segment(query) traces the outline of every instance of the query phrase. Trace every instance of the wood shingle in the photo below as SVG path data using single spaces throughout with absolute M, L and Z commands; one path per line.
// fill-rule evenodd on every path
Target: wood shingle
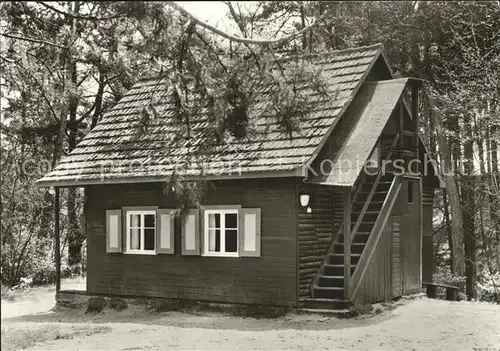
M 299 88 L 310 93 L 309 98 L 312 108 L 300 121 L 299 131 L 293 134 L 291 138 L 281 131 L 275 119 L 264 110 L 265 103 L 258 104 L 250 111 L 252 124 L 257 134 L 238 140 L 231 140 L 223 145 L 213 147 L 201 158 L 191 155 L 203 141 L 203 132 L 209 123 L 202 109 L 193 121 L 190 141 L 179 141 L 177 137 L 182 127 L 175 122 L 174 106 L 168 94 L 167 84 L 161 79 L 142 81 L 133 86 L 71 153 L 60 161 L 57 167 L 37 182 L 41 186 L 65 186 L 110 183 L 157 181 L 164 181 L 176 170 L 189 177 L 197 177 L 222 178 L 236 174 L 249 176 L 271 172 L 284 176 L 304 175 L 303 168 L 317 153 L 322 143 L 330 134 L 336 121 L 352 101 L 366 76 L 382 51 L 382 45 L 376 45 L 326 53 L 321 56 L 311 58 L 313 65 L 320 70 L 329 92 L 335 92 L 335 98 L 329 101 L 314 93 L 306 81 Z M 155 98 L 158 117 L 150 120 L 147 131 L 142 133 L 141 111 L 150 103 L 152 93 Z M 190 164 L 187 169 L 181 168 L 186 164 Z

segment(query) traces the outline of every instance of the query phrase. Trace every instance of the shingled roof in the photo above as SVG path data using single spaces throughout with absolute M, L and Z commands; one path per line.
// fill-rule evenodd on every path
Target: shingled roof
M 332 137 L 339 137 L 339 147 L 328 157 L 332 162 L 332 167 L 328 174 L 313 177 L 309 180 L 314 183 L 333 186 L 350 186 L 354 185 L 366 161 L 372 152 L 381 134 L 397 104 L 410 78 L 403 78 L 374 82 L 365 82 L 352 102 L 352 108 L 346 113 L 344 125 L 339 125 L 342 130 Z
M 137 134 L 142 127 L 141 112 L 150 101 L 152 93 L 167 96 L 167 86 L 162 78 L 139 82 L 131 88 L 69 155 L 63 158 L 55 169 L 38 181 L 39 186 L 80 186 L 92 184 L 110 184 L 115 183 L 161 181 L 168 179 L 179 165 L 190 161 L 191 151 L 187 144 L 181 145 L 174 141 L 178 128 L 174 120 L 174 104 L 168 101 L 157 107 L 158 117 L 150 121 L 147 133 Z M 320 69 L 330 91 L 338 91 L 336 98 L 330 101 L 311 97 L 311 102 L 317 102 L 311 112 L 301 118 L 299 131 L 290 138 L 278 129 L 277 122 L 264 113 L 255 115 L 255 125 L 267 129 L 261 136 L 238 140 L 212 148 L 209 155 L 205 155 L 204 164 L 190 167 L 184 172 L 187 177 L 198 177 L 202 174 L 207 178 L 282 176 L 306 176 L 305 168 L 316 156 L 341 115 L 352 101 L 382 50 L 380 45 L 328 52 L 311 60 Z M 194 134 L 206 127 L 208 122 L 200 115 L 192 126 Z

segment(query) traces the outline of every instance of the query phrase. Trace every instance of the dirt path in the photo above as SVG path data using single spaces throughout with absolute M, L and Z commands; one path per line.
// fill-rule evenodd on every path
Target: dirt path
M 149 314 L 139 310 L 130 309 L 120 312 L 109 312 L 93 316 L 73 311 L 3 320 L 2 341 L 6 337 L 15 341 L 15 333 L 23 335 L 37 328 L 50 332 L 52 336 L 35 344 L 25 346 L 33 350 L 79 350 L 98 349 L 102 350 L 193 349 L 280 349 L 310 350 L 315 349 L 384 349 L 453 349 L 457 350 L 474 349 L 500 350 L 500 306 L 483 303 L 452 302 L 423 299 L 403 302 L 394 310 L 376 316 L 347 320 L 342 320 L 313 315 L 291 315 L 277 319 L 238 318 L 217 314 L 194 314 L 175 312 L 156 314 Z M 2 349 L 9 349 L 9 345 L 2 345 Z
M 24 291 L 17 291 L 1 297 L 1 319 L 10 318 L 47 312 L 55 306 L 55 289 L 54 285 L 49 287 L 42 287 Z M 86 286 L 86 282 L 84 278 L 75 278 L 71 279 L 64 279 L 60 282 L 63 289 L 73 290 L 85 290 Z

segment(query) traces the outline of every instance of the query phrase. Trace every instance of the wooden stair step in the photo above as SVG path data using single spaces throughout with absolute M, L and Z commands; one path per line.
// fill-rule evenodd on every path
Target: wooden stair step
M 385 202 L 383 201 L 371 201 L 370 204 L 379 204 L 381 205 Z M 365 201 L 355 201 L 355 204 L 358 205 L 364 205 L 365 203 Z
M 314 298 L 300 298 L 299 301 L 299 305 L 301 308 L 320 309 L 346 309 L 353 305 L 353 302 L 348 300 L 340 299 L 315 298 Z
M 318 281 L 318 285 L 322 287 L 343 287 L 344 285 L 344 276 L 329 276 L 323 275 L 319 277 Z
M 352 254 L 357 253 L 355 254 L 360 253 L 363 251 L 365 244 L 365 243 L 354 242 L 352 243 L 351 244 L 351 252 Z M 334 249 L 333 253 L 336 253 L 343 254 L 344 250 L 344 246 L 342 242 L 337 242 L 334 247 Z
M 330 264 L 328 263 L 323 266 L 323 274 L 325 275 L 332 276 L 336 276 L 343 275 L 344 273 L 344 265 L 342 264 Z M 355 264 L 351 264 L 351 275 L 354 271 L 356 266 Z
M 364 212 L 366 213 L 364 214 L 379 214 L 380 212 L 381 211 L 373 210 L 368 210 Z M 361 211 L 356 211 L 351 213 L 353 214 L 351 215 L 358 215 L 358 217 L 361 213 Z
M 316 285 L 315 285 L 313 289 L 314 289 L 314 295 L 315 297 L 326 298 L 335 298 L 340 299 L 344 297 L 344 287 L 324 287 Z
M 381 190 L 383 191 L 376 191 L 375 190 L 374 195 L 378 195 L 382 194 L 386 195 L 388 193 L 388 189 L 387 191 L 385 190 Z M 365 191 L 361 190 L 358 194 L 362 194 L 367 195 L 371 193 L 371 191 Z
M 298 313 L 313 314 L 319 314 L 325 316 L 330 316 L 338 318 L 349 318 L 353 316 L 353 312 L 349 309 L 339 309 L 319 308 L 300 308 Z
M 328 261 L 331 264 L 343 264 L 344 260 L 344 254 L 342 253 L 332 253 L 334 254 L 329 254 Z M 351 253 L 351 264 L 354 265 L 358 262 L 362 254 L 358 253 Z

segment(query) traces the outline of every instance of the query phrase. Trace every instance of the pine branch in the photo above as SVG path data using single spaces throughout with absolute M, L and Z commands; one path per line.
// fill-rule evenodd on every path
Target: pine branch
M 70 17 L 76 19 L 84 20 L 99 21 L 104 21 L 120 18 L 123 16 L 117 15 L 105 17 L 88 16 L 71 13 L 60 9 L 58 9 L 53 6 L 41 1 L 37 1 L 37 3 L 53 11 L 62 15 Z
M 228 34 L 209 24 L 204 22 L 186 10 L 181 6 L 174 2 L 170 2 L 170 5 L 182 13 L 201 26 L 211 31 L 216 34 L 225 38 L 231 41 L 240 43 L 244 44 L 263 45 L 277 45 L 291 40 L 309 30 L 314 27 L 323 19 L 324 15 L 319 18 L 318 20 L 296 32 L 278 39 L 272 40 L 259 40 L 244 38 Z
M 63 49 L 67 49 L 67 47 L 58 44 L 43 40 L 33 38 L 24 36 L 20 36 L 9 34 L 4 33 L 0 33 L 0 35 L 1 35 L 8 38 L 14 39 L 31 42 L 34 43 L 43 44 Z

